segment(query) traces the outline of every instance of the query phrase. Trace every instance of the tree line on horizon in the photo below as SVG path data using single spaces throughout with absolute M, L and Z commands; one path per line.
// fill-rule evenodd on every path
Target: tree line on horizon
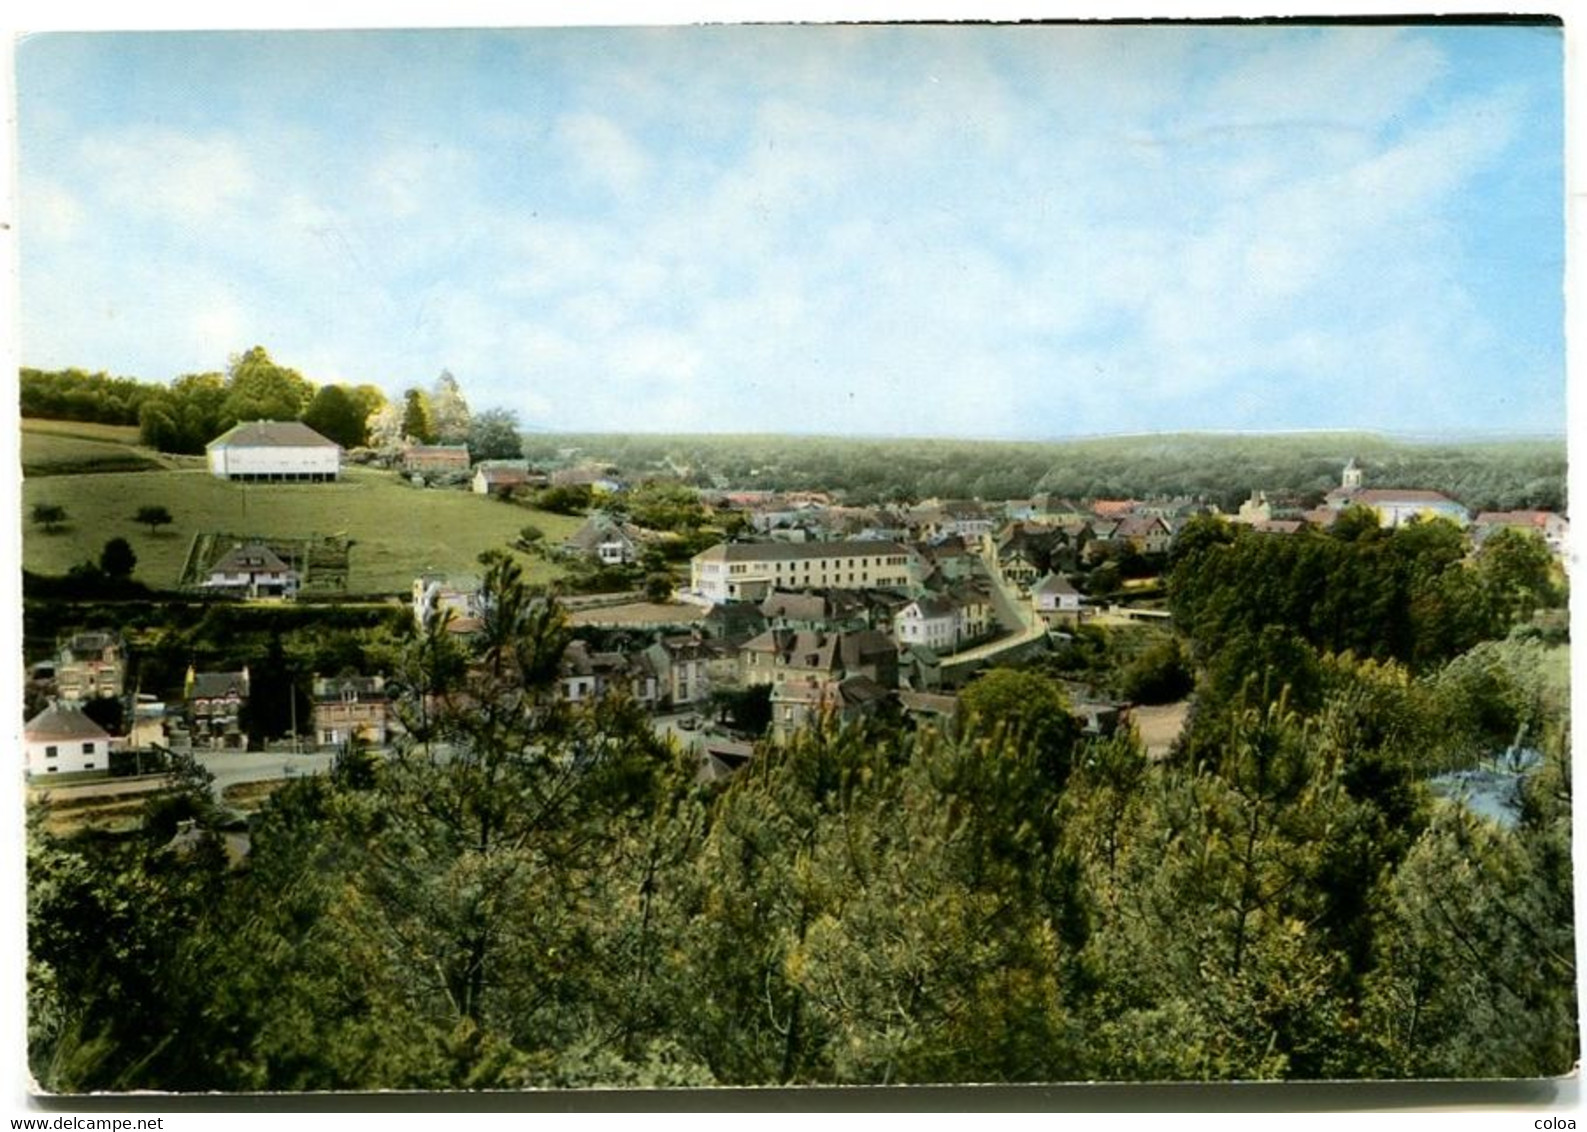
M 1000 500 L 1025 498 L 1042 493 L 1071 500 L 1188 498 L 1232 513 L 1253 491 L 1261 490 L 1275 503 L 1314 508 L 1338 484 L 1346 461 L 1356 457 L 1366 469 L 1368 486 L 1438 490 L 1475 511 L 1535 508 L 1564 512 L 1566 503 L 1566 446 L 1563 439 L 1411 443 L 1369 434 L 1235 435 L 1195 434 L 1042 441 L 854 437 L 533 433 L 525 436 L 525 456 L 550 461 L 570 447 L 635 472 L 648 468 L 682 475 L 697 487 L 836 492 L 852 505 L 907 504 L 930 498 Z

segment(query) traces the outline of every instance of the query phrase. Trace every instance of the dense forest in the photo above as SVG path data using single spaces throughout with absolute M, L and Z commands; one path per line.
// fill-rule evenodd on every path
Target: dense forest
M 689 476 L 698 486 L 839 491 L 852 503 L 910 502 L 926 498 L 1011 499 L 1044 492 L 1076 499 L 1190 497 L 1233 511 L 1253 490 L 1309 507 L 1338 484 L 1341 467 L 1353 456 L 1365 466 L 1369 485 L 1439 490 L 1474 510 L 1532 507 L 1564 511 L 1566 448 L 1563 438 L 1411 442 L 1370 434 L 1309 433 L 1290 435 L 1181 434 L 1026 442 L 955 439 L 871 439 L 827 437 L 532 434 L 525 437 L 525 455 L 546 462 L 572 448 L 636 474 L 647 469 L 667 469 Z
M 29 1063 L 47 1089 L 265 1090 L 911 1082 L 1539 1076 L 1569 1072 L 1577 1055 L 1566 695 L 1547 662 L 1558 648 L 1528 615 L 1562 597 L 1510 547 L 1472 568 L 1443 558 L 1437 535 L 1319 536 L 1298 551 L 1210 524 L 1184 548 L 1170 579 L 1200 676 L 1190 728 L 1170 758 L 1148 761 L 1133 732 L 1085 738 L 1056 683 L 1036 670 L 993 669 L 966 688 L 955 724 L 914 728 L 898 718 L 802 732 L 724 781 L 707 782 L 622 698 L 570 706 L 551 692 L 568 631 L 554 607 L 531 599 L 511 561 L 492 560 L 485 630 L 467 647 L 440 631 L 392 641 L 391 673 L 410 738 L 392 758 L 345 749 L 331 775 L 282 785 L 254 825 L 246 863 L 228 866 L 205 774 L 186 764 L 131 838 L 51 835 L 35 814 L 28 835 Z M 1542 755 L 1509 823 L 1434 798 L 1427 776 L 1504 749 L 1521 732 Z M 1404 640 L 1362 653 L 1342 622 L 1276 622 L 1310 585 L 1312 556 L 1405 619 Z M 1484 613 L 1469 639 L 1432 641 L 1416 610 L 1457 571 L 1471 572 Z M 1298 556 L 1266 590 L 1245 583 L 1281 552 Z M 187 817 L 200 835 L 173 836 Z

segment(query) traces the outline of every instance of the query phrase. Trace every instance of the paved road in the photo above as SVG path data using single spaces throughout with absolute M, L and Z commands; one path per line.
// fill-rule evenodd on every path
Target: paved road
M 195 759 L 214 776 L 213 793 L 219 800 L 227 787 L 238 784 L 323 773 L 329 770 L 334 757 L 332 753 L 232 752 L 195 752 Z M 47 793 L 58 799 L 125 796 L 152 792 L 161 789 L 167 783 L 164 774 L 92 780 L 73 783 L 48 782 L 29 784 L 29 796 Z
M 213 793 L 218 800 L 227 786 L 328 772 L 334 758 L 333 753 L 249 752 L 195 752 L 195 758 L 214 776 Z
M 1020 598 L 1016 591 L 1005 583 L 996 568 L 996 561 L 987 556 L 983 558 L 991 584 L 992 600 L 999 622 L 1007 628 L 1016 630 L 1012 636 L 1006 636 L 942 658 L 942 666 L 956 668 L 989 660 L 1005 652 L 1025 646 L 1045 635 L 1046 629 L 1026 600 Z

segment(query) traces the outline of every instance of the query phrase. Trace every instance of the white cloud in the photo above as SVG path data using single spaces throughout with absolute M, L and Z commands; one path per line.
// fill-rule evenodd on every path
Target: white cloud
M 591 112 L 565 115 L 557 124 L 554 140 L 578 174 L 590 182 L 620 195 L 626 195 L 637 189 L 645 179 L 650 163 L 643 149 L 619 124 L 604 116 Z
M 21 206 L 20 219 L 27 239 L 54 243 L 72 241 L 83 231 L 86 218 L 84 208 L 77 195 L 55 180 L 48 178 L 25 179 L 21 186 Z
M 79 163 L 83 174 L 112 209 L 135 216 L 151 216 L 190 227 L 223 219 L 226 213 L 250 201 L 258 180 L 245 143 L 225 133 L 185 134 L 166 128 L 152 127 L 86 138 L 80 148 Z

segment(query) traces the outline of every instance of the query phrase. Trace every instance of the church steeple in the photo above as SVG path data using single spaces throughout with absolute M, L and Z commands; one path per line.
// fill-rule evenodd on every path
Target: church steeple
M 1359 490 L 1362 486 L 1363 472 L 1353 456 L 1343 470 L 1341 486 L 1346 490 Z

